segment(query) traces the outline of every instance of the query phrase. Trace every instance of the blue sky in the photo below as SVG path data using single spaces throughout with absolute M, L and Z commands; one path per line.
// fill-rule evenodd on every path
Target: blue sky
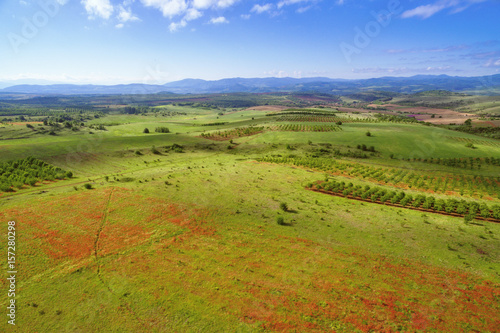
M 500 73 L 500 0 L 436 0 L 420 1 L 376 0 L 368 1 L 340 0 L 281 0 L 277 1 L 231 0 L 10 0 L 0 2 L 0 81 L 89 83 L 100 84 L 139 83 L 160 84 L 185 78 L 198 78 L 212 80 L 228 77 L 306 77 L 319 76 L 350 79 L 389 76 L 410 76 L 420 74 L 445 74 L 455 76 L 476 76 Z

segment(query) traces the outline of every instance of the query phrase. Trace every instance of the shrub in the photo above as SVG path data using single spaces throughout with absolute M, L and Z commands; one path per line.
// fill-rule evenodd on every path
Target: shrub
M 147 128 L 146 128 L 143 130 L 143 133 L 147 133 L 145 134 L 150 133 L 149 129 Z
M 90 189 L 88 190 L 92 189 L 92 185 L 88 183 L 86 183 L 85 185 L 84 183 L 84 188 L 86 189 Z
M 285 225 L 284 218 L 282 216 L 278 216 L 276 219 L 277 224 L 280 225 Z
M 281 202 L 279 207 L 280 207 L 281 210 L 285 212 L 289 211 L 288 210 L 288 206 L 285 202 Z
M 367 136 L 371 136 L 371 132 L 369 131 L 368 131 L 364 134 Z

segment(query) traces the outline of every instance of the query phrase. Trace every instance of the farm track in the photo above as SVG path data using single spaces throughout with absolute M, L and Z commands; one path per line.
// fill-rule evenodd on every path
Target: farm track
M 141 319 L 133 310 L 128 302 L 124 300 L 123 295 L 118 295 L 114 292 L 110 286 L 104 279 L 101 273 L 101 266 L 99 262 L 100 258 L 98 254 L 100 238 L 100 236 L 108 218 L 110 205 L 114 189 L 112 188 L 109 195 L 105 206 L 101 223 L 96 233 L 96 236 L 94 244 L 94 255 L 97 267 L 96 274 L 99 280 L 103 285 L 110 293 L 112 295 L 118 299 L 119 301 L 127 310 L 143 327 L 147 327 L 145 323 Z

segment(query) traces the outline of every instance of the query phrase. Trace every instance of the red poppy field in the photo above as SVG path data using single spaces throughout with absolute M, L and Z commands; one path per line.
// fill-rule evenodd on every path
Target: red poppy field
M 89 191 L 63 195 L 55 199 L 37 199 L 27 206 L 16 206 L 0 212 L 1 220 L 17 220 L 20 293 L 25 305 L 19 323 L 26 332 L 35 327 L 41 331 L 53 329 L 77 331 L 162 331 L 173 328 L 183 331 L 183 327 L 223 331 L 237 326 L 245 330 L 292 332 L 315 331 L 364 332 L 430 331 L 449 332 L 496 332 L 500 327 L 500 285 L 469 273 L 430 266 L 416 261 L 407 261 L 369 252 L 353 246 L 335 246 L 302 238 L 279 235 L 272 226 L 255 223 L 231 223 L 236 218 L 223 211 L 172 202 L 166 198 L 146 197 L 126 188 L 107 187 Z M 54 297 L 64 298 L 64 310 L 48 324 L 41 310 L 49 308 Z M 92 304 L 92 310 L 81 310 L 88 304 Z M 115 316 L 129 319 L 115 322 Z

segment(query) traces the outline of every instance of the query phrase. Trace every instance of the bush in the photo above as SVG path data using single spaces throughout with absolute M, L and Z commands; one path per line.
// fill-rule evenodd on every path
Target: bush
M 84 183 L 84 188 L 89 190 L 92 189 L 92 185 L 88 183 L 86 183 L 85 185 Z
M 149 129 L 147 128 L 146 128 L 143 130 L 143 133 L 147 133 L 145 134 L 150 133 Z
M 288 210 L 288 206 L 285 202 L 281 202 L 279 207 L 280 207 L 281 210 L 285 212 L 289 211 Z
M 368 130 L 365 134 L 365 135 L 370 137 L 371 136 L 371 132 L 369 131 Z
M 280 225 L 285 225 L 284 218 L 282 216 L 278 216 L 276 219 L 277 224 Z

